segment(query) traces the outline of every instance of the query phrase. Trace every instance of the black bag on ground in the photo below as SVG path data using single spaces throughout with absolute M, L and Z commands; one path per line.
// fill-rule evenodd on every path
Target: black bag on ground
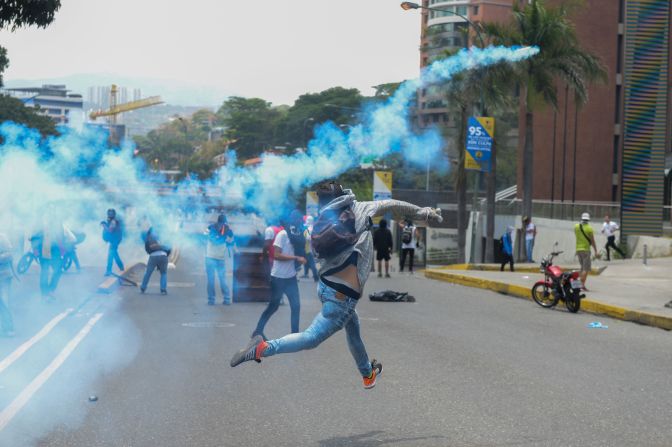
M 372 301 L 387 302 L 416 302 L 415 298 L 406 292 L 398 292 L 389 290 L 385 290 L 387 291 L 376 292 L 369 295 L 369 299 Z

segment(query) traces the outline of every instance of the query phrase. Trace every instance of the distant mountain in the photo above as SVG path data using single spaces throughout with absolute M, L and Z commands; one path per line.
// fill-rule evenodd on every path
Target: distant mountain
M 205 86 L 182 81 L 136 77 L 99 73 L 91 74 L 75 74 L 62 77 L 39 79 L 5 79 L 5 87 L 12 88 L 34 86 L 40 86 L 44 84 L 64 84 L 74 93 L 80 93 L 86 101 L 89 87 L 106 86 L 114 84 L 129 89 L 129 93 L 136 88 L 141 89 L 142 97 L 160 95 L 165 103 L 178 106 L 219 107 L 227 97 L 235 94 L 216 86 Z

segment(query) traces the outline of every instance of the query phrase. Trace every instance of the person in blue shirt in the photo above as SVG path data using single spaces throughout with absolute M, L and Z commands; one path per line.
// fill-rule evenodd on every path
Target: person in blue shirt
M 513 226 L 508 226 L 501 239 L 502 243 L 502 252 L 503 256 L 500 271 L 504 271 L 504 268 L 507 263 L 509 263 L 511 272 L 515 271 L 514 270 L 514 264 L 512 244 L 512 234 L 514 230 Z

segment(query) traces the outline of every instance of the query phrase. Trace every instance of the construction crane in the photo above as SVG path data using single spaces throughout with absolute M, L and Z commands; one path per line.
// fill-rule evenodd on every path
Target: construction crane
M 110 90 L 110 109 L 93 111 L 89 115 L 90 119 L 95 120 L 100 117 L 108 117 L 110 129 L 110 142 L 118 144 L 120 139 L 120 135 L 116 135 L 117 115 L 122 113 L 164 103 L 158 95 L 120 104 L 117 103 L 117 96 L 118 90 L 117 86 L 113 84 Z

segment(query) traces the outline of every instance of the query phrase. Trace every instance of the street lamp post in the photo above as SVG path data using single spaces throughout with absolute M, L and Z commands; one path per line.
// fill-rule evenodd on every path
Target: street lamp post
M 488 176 L 487 193 L 488 208 L 487 215 L 487 221 L 486 225 L 487 229 L 486 256 L 489 260 L 494 261 L 494 200 L 496 187 L 495 182 L 495 163 L 496 157 L 495 150 L 495 145 L 493 145 L 491 156 L 491 170 Z M 411 2 L 402 2 L 400 6 L 403 10 L 422 9 L 437 12 L 451 14 L 461 18 L 467 22 L 475 32 L 482 48 L 485 48 L 485 41 L 481 32 L 481 26 L 474 23 L 467 17 L 453 10 L 430 7 Z M 477 203 L 477 193 L 479 184 L 480 172 L 474 178 L 473 209 L 475 210 Z M 483 98 L 483 93 L 481 89 L 481 95 L 479 107 L 481 115 L 486 115 L 485 104 Z M 464 176 L 464 165 L 458 166 L 458 176 Z
M 459 17 L 465 20 L 474 30 L 478 36 L 480 43 L 481 43 L 481 47 L 485 48 L 485 43 L 480 30 L 480 26 L 477 25 L 464 15 L 460 14 L 455 11 L 425 6 L 412 2 L 401 2 L 401 8 L 405 10 L 416 9 L 423 9 L 431 11 L 451 14 Z

